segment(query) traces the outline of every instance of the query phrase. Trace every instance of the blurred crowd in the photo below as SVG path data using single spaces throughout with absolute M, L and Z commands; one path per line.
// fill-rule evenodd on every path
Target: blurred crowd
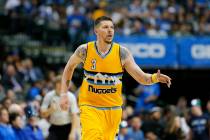
M 202 101 L 199 99 L 188 100 L 184 97 L 180 97 L 177 102 L 177 104 L 169 104 L 158 106 L 157 102 L 161 92 L 158 84 L 147 86 L 138 85 L 134 90 L 133 88 L 134 97 L 128 97 L 125 93 L 124 98 L 122 121 L 119 127 L 119 132 L 115 140 L 191 140 L 209 140 L 210 136 L 210 99 L 206 102 Z M 27 58 L 22 58 L 20 55 L 8 54 L 4 61 L 1 69 L 0 92 L 0 136 L 1 140 L 26 140 L 43 140 L 47 138 L 49 134 L 49 129 L 51 124 L 48 118 L 44 118 L 40 111 L 43 100 L 47 93 L 55 89 L 55 85 L 53 83 L 58 75 L 62 73 L 62 68 L 55 70 L 51 70 L 42 66 L 34 65 L 33 59 Z M 73 83 L 77 81 L 72 81 L 69 90 L 73 92 L 77 99 L 78 87 Z M 77 140 L 79 140 L 80 130 L 78 126 L 78 135 Z M 130 104 L 132 98 L 134 104 Z
M 123 0 L 119 1 L 111 0 L 4 0 L 4 15 L 8 18 L 10 33 L 14 34 L 15 33 L 23 32 L 37 39 L 42 39 L 52 44 L 57 44 L 68 43 L 74 46 L 81 42 L 84 42 L 88 35 L 92 35 L 93 31 L 93 22 L 97 17 L 105 15 L 111 16 L 116 26 L 116 33 L 123 35 L 136 35 L 161 36 L 167 36 L 171 35 L 176 36 L 182 36 L 199 35 L 204 36 L 210 34 L 210 2 L 207 0 Z
M 56 77 L 61 74 L 60 70 L 50 70 L 50 68 L 46 69 L 42 67 L 35 66 L 31 58 L 23 58 L 16 54 L 8 54 L 6 58 L 3 61 L 0 74 L 0 140 L 43 140 L 47 138 L 49 134 L 50 122 L 50 116 L 41 114 L 41 107 L 51 108 L 50 107 L 45 100 L 43 104 L 43 100 L 47 93 L 49 93 L 56 89 Z M 76 91 L 75 85 L 70 84 L 71 90 Z M 53 113 L 60 110 L 53 109 Z M 67 130 L 67 136 L 70 131 Z M 68 123 L 71 120 L 67 120 Z

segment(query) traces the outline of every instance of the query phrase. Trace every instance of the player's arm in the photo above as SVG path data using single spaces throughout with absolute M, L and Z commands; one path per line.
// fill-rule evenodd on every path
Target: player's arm
M 154 74 L 151 74 L 143 72 L 140 67 L 136 64 L 133 57 L 131 53 L 127 48 L 123 47 L 120 48 L 120 53 L 121 61 L 123 66 L 130 75 L 138 82 L 145 85 L 150 85 L 158 82 L 165 83 L 170 87 L 171 83 L 171 78 L 166 75 L 162 74 L 161 75 L 159 69 L 158 72 Z
M 84 44 L 80 46 L 79 46 L 70 58 L 67 63 L 64 69 L 63 76 L 62 74 L 61 87 L 61 93 L 67 93 L 68 89 L 68 87 L 72 78 L 72 77 L 74 70 L 78 64 L 79 64 L 85 61 L 86 58 L 87 46 L 88 45 Z

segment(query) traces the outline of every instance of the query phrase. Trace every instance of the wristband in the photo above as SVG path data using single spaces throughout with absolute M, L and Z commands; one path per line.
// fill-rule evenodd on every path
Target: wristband
M 153 73 L 151 77 L 152 83 L 156 83 L 160 81 L 157 79 L 157 74 L 155 73 L 154 75 Z

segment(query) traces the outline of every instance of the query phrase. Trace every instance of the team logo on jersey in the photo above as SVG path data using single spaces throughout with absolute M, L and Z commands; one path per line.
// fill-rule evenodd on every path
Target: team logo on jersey
M 118 75 L 110 75 L 98 73 L 96 74 L 89 74 L 85 73 L 85 78 L 88 82 L 92 84 L 103 85 L 116 85 L 121 83 L 121 81 L 122 80 L 118 79 L 122 77 L 122 74 Z

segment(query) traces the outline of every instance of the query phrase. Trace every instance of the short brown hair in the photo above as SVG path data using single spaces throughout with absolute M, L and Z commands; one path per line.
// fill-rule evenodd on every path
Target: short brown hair
M 97 18 L 94 23 L 94 27 L 96 27 L 100 22 L 105 21 L 109 21 L 113 22 L 111 18 L 106 16 L 102 16 L 98 18 Z

